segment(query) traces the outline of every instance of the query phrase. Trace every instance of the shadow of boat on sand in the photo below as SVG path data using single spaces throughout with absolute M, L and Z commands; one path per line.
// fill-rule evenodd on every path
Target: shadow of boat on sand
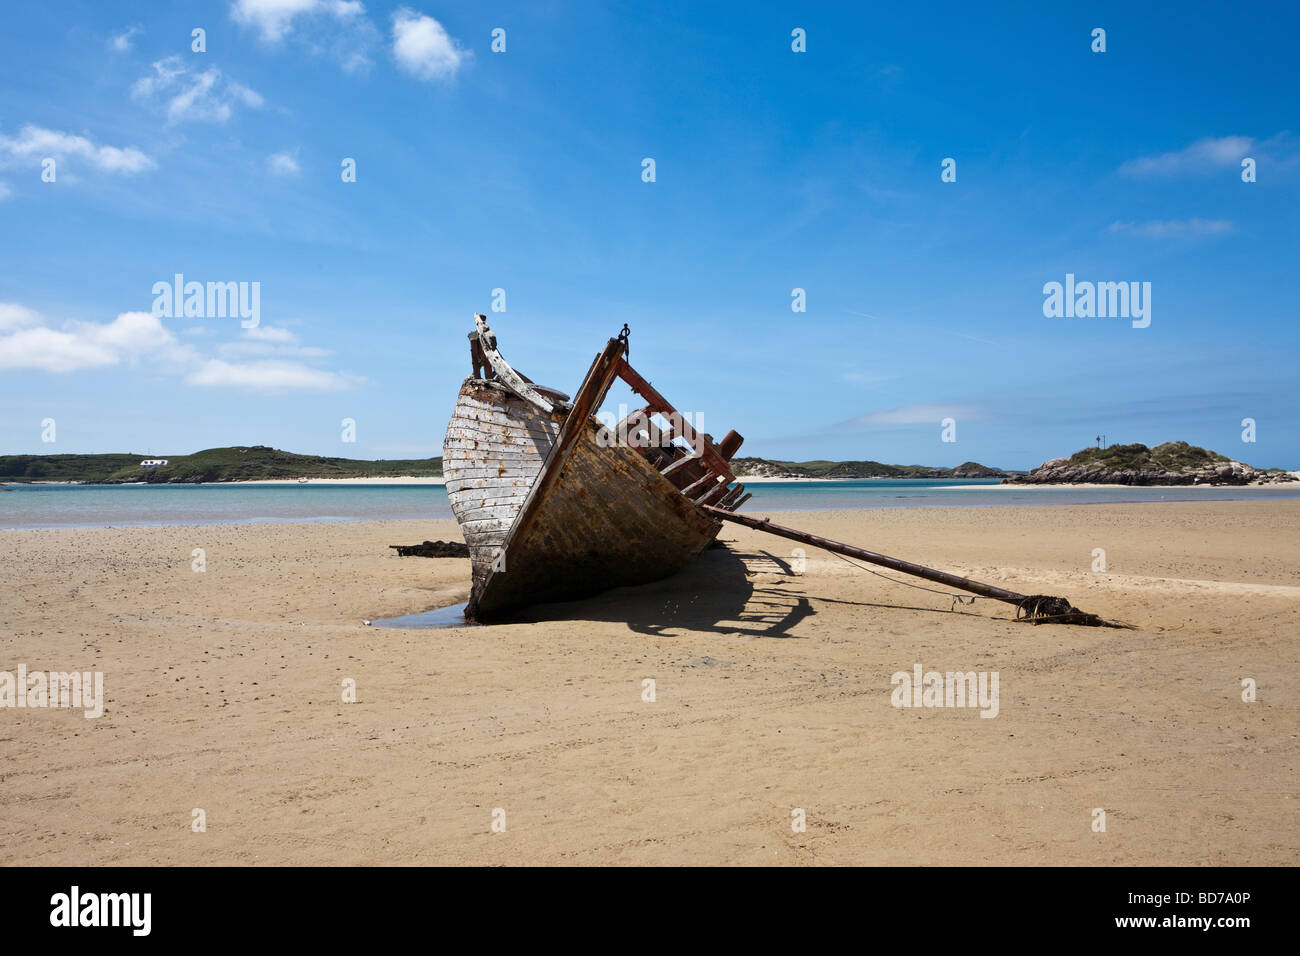
M 754 637 L 797 637 L 791 632 L 798 624 L 816 613 L 806 597 L 783 594 L 781 588 L 756 584 L 756 579 L 792 572 L 787 562 L 763 552 L 737 551 L 724 543 L 708 548 L 697 561 L 672 576 L 648 584 L 611 589 L 593 597 L 574 601 L 535 605 L 501 623 L 533 623 L 559 621 L 588 621 L 626 624 L 635 634 L 668 635 L 682 631 L 695 631 Z

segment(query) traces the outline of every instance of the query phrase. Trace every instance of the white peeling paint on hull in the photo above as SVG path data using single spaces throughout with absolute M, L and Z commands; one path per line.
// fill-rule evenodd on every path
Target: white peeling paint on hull
M 558 412 L 546 413 L 500 385 L 469 377 L 463 382 L 444 441 L 443 469 L 450 505 L 468 544 L 476 587 L 485 578 L 550 449 L 564 417 Z

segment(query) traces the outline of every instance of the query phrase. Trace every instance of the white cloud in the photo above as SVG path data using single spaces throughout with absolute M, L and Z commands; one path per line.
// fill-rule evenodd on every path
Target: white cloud
M 320 369 L 294 359 L 315 358 L 331 354 L 326 350 L 301 345 L 290 331 L 273 327 L 242 329 L 241 338 L 218 347 L 224 358 L 207 357 L 192 345 L 182 344 L 158 317 L 146 312 L 124 312 L 108 323 L 66 322 L 59 328 L 50 327 L 38 312 L 16 303 L 0 303 L 0 369 L 30 369 L 59 374 L 121 365 L 144 366 L 152 373 L 183 376 L 186 383 L 198 386 L 222 386 L 268 390 L 300 389 L 337 390 L 365 381 L 352 375 Z M 226 360 L 242 353 L 278 357 L 247 361 Z
M 362 3 L 352 0 L 235 0 L 231 7 L 231 16 L 237 22 L 257 29 L 263 40 L 269 43 L 277 43 L 293 30 L 294 22 L 323 15 L 344 22 L 363 18 L 365 9 Z
M 72 333 L 41 327 L 21 330 L 0 338 L 0 367 L 9 369 L 30 368 L 59 373 L 116 364 L 119 358 L 111 349 Z
M 267 160 L 268 169 L 272 174 L 284 176 L 297 176 L 301 170 L 295 153 L 282 152 L 270 155 Z
M 279 46 L 286 40 L 314 55 L 325 55 L 335 60 L 346 72 L 353 73 L 368 69 L 372 64 L 369 54 L 378 41 L 379 33 L 366 14 L 364 5 L 358 0 L 233 0 L 230 7 L 232 20 L 256 31 L 263 42 L 270 46 Z
M 318 10 L 320 0 L 235 0 L 231 9 L 231 16 L 236 22 L 257 28 L 266 42 L 278 42 L 291 28 L 294 18 Z
M 320 358 L 333 354 L 331 350 L 300 344 L 297 336 L 289 330 L 279 327 L 261 325 L 242 330 L 239 340 L 224 343 L 218 348 L 221 354 L 228 357 L 247 356 L 285 356 L 301 358 Z
M 141 32 L 140 26 L 133 26 L 125 30 L 110 37 L 109 45 L 111 49 L 117 52 L 129 52 L 133 47 L 133 38 Z
M 16 304 L 4 304 L 0 309 L 0 315 L 16 316 L 20 323 L 17 329 L 0 337 L 0 368 L 28 368 L 57 373 L 64 373 L 148 359 L 171 363 L 192 357 L 188 347 L 179 345 L 174 337 L 154 315 L 141 312 L 122 313 L 111 322 L 104 324 L 69 322 L 61 330 L 45 326 L 37 313 Z
M 76 326 L 90 339 L 125 356 L 133 355 L 175 345 L 176 340 L 173 334 L 164 327 L 159 317 L 145 312 L 128 312 L 122 314 L 106 325 L 83 323 Z
M 5 181 L 0 181 L 0 201 L 10 198 L 12 194 L 12 190 Z
M 0 332 L 42 324 L 39 314 L 33 310 L 15 303 L 0 303 Z
M 87 137 L 38 127 L 28 124 L 22 127 L 15 138 L 0 134 L 0 162 L 39 161 L 48 157 L 63 162 L 69 157 L 86 160 L 91 166 L 106 172 L 131 174 L 154 168 L 156 164 L 150 157 L 134 147 L 97 146 Z
M 1228 136 L 1217 138 L 1203 138 L 1181 150 L 1127 161 L 1120 166 L 1120 173 L 1137 177 L 1150 177 L 1173 176 L 1212 172 L 1226 168 L 1239 166 L 1256 142 L 1252 137 Z
M 131 90 L 132 96 L 138 100 L 152 102 L 162 108 L 169 124 L 188 122 L 205 122 L 226 123 L 231 117 L 236 107 L 260 108 L 265 101 L 261 95 L 245 85 L 225 78 L 219 68 L 211 67 L 201 72 L 192 72 L 180 55 L 173 55 L 152 63 L 153 73 L 136 81 Z
M 147 98 L 177 84 L 177 78 L 184 76 L 187 70 L 180 55 L 172 55 L 152 63 L 153 75 L 141 78 L 134 83 L 131 89 L 132 95 L 138 98 Z
M 305 389 L 312 390 L 338 390 L 353 384 L 355 380 L 335 372 L 316 369 L 302 363 L 282 360 L 264 360 L 241 363 L 233 363 L 211 358 L 187 377 L 186 382 L 193 385 L 237 387 L 258 390 Z
M 1231 234 L 1235 228 L 1232 222 L 1225 220 L 1208 220 L 1194 218 L 1187 220 L 1151 221 L 1140 223 L 1114 221 L 1108 228 L 1108 232 L 1129 234 L 1145 238 L 1159 239 L 1182 238 Z
M 231 97 L 237 102 L 251 108 L 260 108 L 264 103 L 263 97 L 254 90 L 238 82 L 228 81 L 226 88 Z
M 937 429 L 943 419 L 951 417 L 960 420 L 979 420 L 979 410 L 971 406 L 926 404 L 910 404 L 867 414 L 853 419 L 845 424 L 867 426 L 898 425 L 932 425 Z
M 472 54 L 458 46 L 439 22 L 431 17 L 403 7 L 393 15 L 393 54 L 400 68 L 421 80 L 447 80 L 452 78 Z
M 281 327 L 259 325 L 254 327 L 243 330 L 243 335 L 246 339 L 278 344 L 291 344 L 297 342 L 297 336 L 290 331 Z

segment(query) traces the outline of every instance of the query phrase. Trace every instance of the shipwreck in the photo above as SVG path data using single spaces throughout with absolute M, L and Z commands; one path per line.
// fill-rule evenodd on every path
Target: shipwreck
M 443 472 L 450 505 L 465 538 L 473 573 L 466 620 L 484 622 L 504 618 L 528 605 L 581 598 L 618 586 L 643 584 L 669 576 L 694 561 L 715 540 L 726 520 L 1017 607 L 1017 620 L 1108 626 L 1108 622 L 1075 609 L 1065 598 L 1018 593 L 736 513 L 751 497 L 729 465 L 744 440 L 734 429 L 718 441 L 697 429 L 629 363 L 629 327 L 606 343 L 573 396 L 536 383 L 507 363 L 484 314 L 475 314 L 475 331 L 469 333 L 471 372 L 460 387 L 444 441 Z M 610 389 L 619 379 L 645 402 L 611 427 L 595 417 Z

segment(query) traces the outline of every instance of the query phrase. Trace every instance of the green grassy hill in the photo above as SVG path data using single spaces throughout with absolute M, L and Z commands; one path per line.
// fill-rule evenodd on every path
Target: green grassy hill
M 1227 456 L 1181 441 L 1165 443 L 1152 448 L 1140 443 L 1113 445 L 1105 449 L 1087 448 L 1075 453 L 1068 459 L 1071 464 L 1101 468 L 1135 470 L 1142 469 L 1168 471 L 1185 471 L 1231 461 Z
M 1027 474 L 1009 477 L 1005 482 L 1053 484 L 1090 483 L 1126 485 L 1232 485 L 1286 483 L 1296 480 L 1284 470 L 1255 468 L 1225 455 L 1182 441 L 1164 443 L 1151 448 L 1142 443 L 1118 444 L 1102 449 L 1092 447 L 1081 450 L 1069 457 L 1052 459 Z
M 68 454 L 64 455 L 0 455 L 0 481 L 11 482 L 40 481 L 75 481 L 96 480 L 132 465 L 137 466 L 143 455 L 116 454 L 83 455 Z
M 158 455 L 152 456 L 119 454 L 35 456 L 31 455 L 0 456 L 0 482 L 67 481 L 100 483 L 169 482 L 192 483 L 274 479 L 414 476 L 419 477 L 442 477 L 442 457 L 411 460 L 359 460 L 302 455 L 262 446 L 204 449 L 192 455 Z M 144 470 L 138 464 L 146 457 L 167 458 L 168 465 Z

